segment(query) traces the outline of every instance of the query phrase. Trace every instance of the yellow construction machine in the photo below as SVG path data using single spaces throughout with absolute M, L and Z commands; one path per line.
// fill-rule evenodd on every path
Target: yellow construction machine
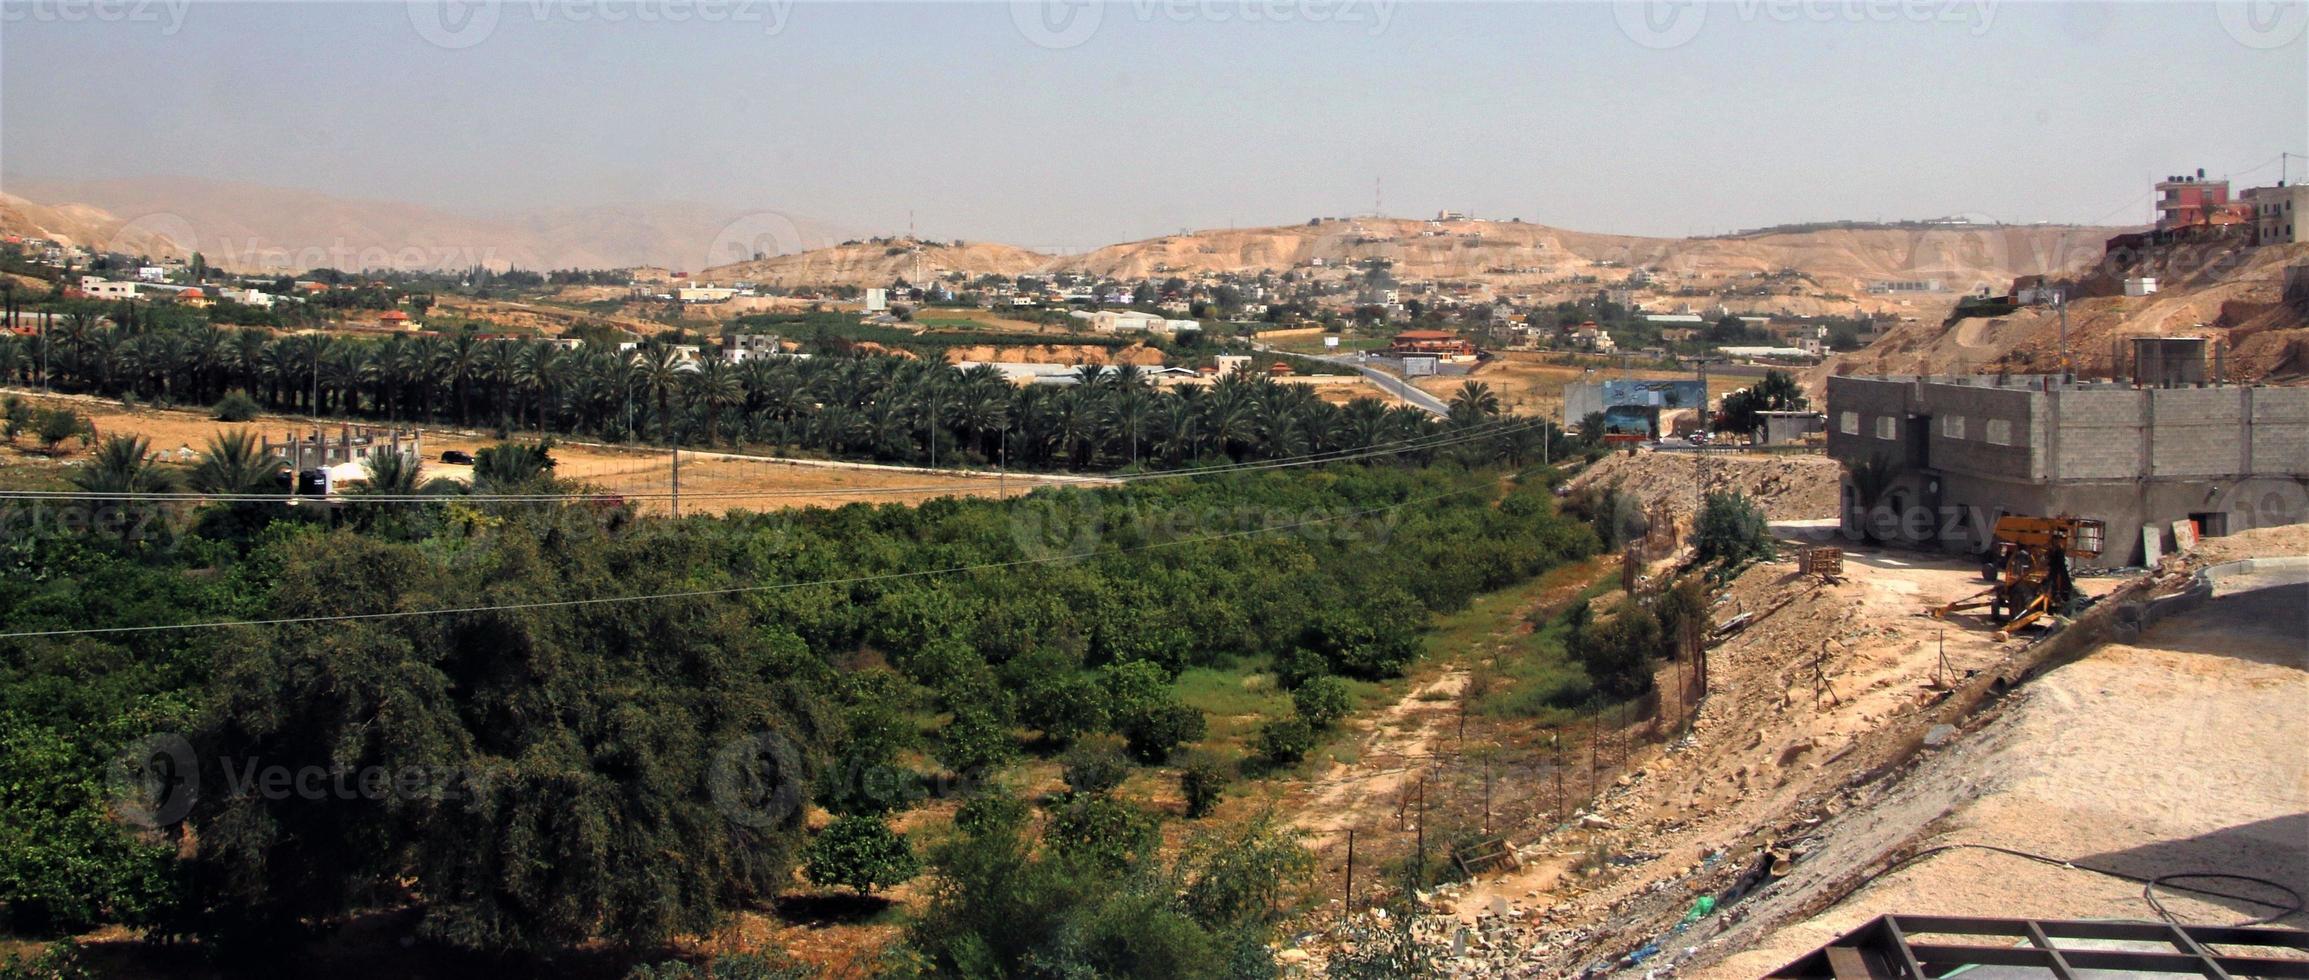
M 2005 516 L 1997 519 L 1982 573 L 1992 586 L 1981 592 L 1931 610 L 1935 618 L 1945 619 L 1958 611 L 1986 607 L 2001 640 L 2047 615 L 2069 613 L 2078 596 L 2069 560 L 2098 557 L 2105 543 L 2105 523 L 2066 515 L 2052 517 Z

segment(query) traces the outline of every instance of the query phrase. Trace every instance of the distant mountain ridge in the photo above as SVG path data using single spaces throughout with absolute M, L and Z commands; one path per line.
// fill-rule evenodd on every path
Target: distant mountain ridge
M 756 250 L 798 251 L 830 245 L 849 236 L 824 222 L 769 210 L 747 211 L 687 202 L 643 202 L 493 215 L 468 214 L 408 203 L 344 198 L 315 192 L 195 178 L 168 177 L 75 182 L 8 179 L 6 193 L 31 202 L 69 202 L 33 206 L 55 211 L 69 205 L 105 213 L 86 216 L 81 225 L 166 229 L 184 251 L 200 250 L 212 265 L 242 270 L 295 272 L 322 266 L 345 268 L 451 269 L 479 265 L 533 269 L 659 266 L 683 271 L 740 258 Z
M 1118 243 L 1075 255 L 1058 256 L 991 242 L 921 242 L 843 234 L 828 223 L 767 209 L 750 211 L 679 202 L 615 204 L 498 216 L 195 178 L 145 178 L 86 182 L 8 181 L 11 199 L 0 215 L 19 225 L 54 224 L 79 243 L 116 239 L 161 250 L 202 251 L 212 266 L 253 271 L 301 271 L 311 268 L 460 268 L 476 264 L 534 269 L 650 267 L 780 287 L 884 284 L 960 272 L 1003 275 L 1071 271 L 1117 279 L 1385 266 L 1393 280 L 1477 284 L 1492 295 L 1547 300 L 1615 285 L 1716 303 L 1774 278 L 1773 308 L 1800 314 L 1896 309 L 1904 304 L 1870 299 L 1888 285 L 1946 295 L 2006 286 L 2016 276 L 2072 271 L 2097 260 L 2106 237 L 2126 229 L 2051 225 L 2012 226 L 1930 222 L 1818 222 L 1712 238 L 1656 238 L 1575 231 L 1522 222 L 1385 218 L 1320 219 L 1293 225 L 1203 231 Z

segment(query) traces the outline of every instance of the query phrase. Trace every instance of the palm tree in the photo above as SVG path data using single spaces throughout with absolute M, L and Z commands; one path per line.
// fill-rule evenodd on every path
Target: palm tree
M 94 456 L 70 478 L 73 483 L 87 493 L 113 496 L 171 492 L 177 487 L 176 474 L 157 466 L 149 460 L 150 450 L 148 439 L 140 436 L 115 435 L 106 438 Z
M 211 437 L 207 444 L 205 456 L 190 474 L 189 482 L 192 488 L 203 493 L 226 495 L 269 493 L 279 489 L 278 476 L 287 466 L 285 460 L 264 455 L 253 437 L 247 431 L 227 431 Z
M 1501 403 L 1496 393 L 1486 384 L 1470 380 L 1463 383 L 1450 401 L 1449 416 L 1455 424 L 1470 425 L 1482 422 L 1497 416 L 1501 413 Z
M 538 432 L 542 433 L 546 430 L 549 401 L 558 401 L 558 395 L 567 379 L 569 363 L 558 346 L 548 343 L 534 343 L 527 346 L 516 369 L 515 381 L 519 388 L 528 395 L 535 407 Z
M 747 397 L 746 389 L 727 360 L 716 357 L 706 359 L 690 374 L 688 386 L 691 397 L 704 409 L 706 441 L 709 447 L 718 445 L 718 425 L 720 417 L 729 410 L 743 405 Z
M 404 496 L 421 493 L 426 485 L 422 461 L 413 455 L 396 452 L 375 453 L 362 462 L 367 479 L 364 484 L 351 490 L 352 494 Z
M 640 391 L 653 400 L 656 406 L 656 420 L 661 438 L 672 442 L 672 416 L 670 397 L 679 386 L 686 371 L 684 362 L 672 347 L 660 341 L 653 340 L 645 343 L 634 352 L 633 363 L 634 379 Z

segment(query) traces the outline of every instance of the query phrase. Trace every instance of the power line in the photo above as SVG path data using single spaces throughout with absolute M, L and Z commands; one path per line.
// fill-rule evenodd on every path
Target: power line
M 1553 425 L 1542 417 L 1522 417 L 1511 420 L 1360 447 L 1332 450 L 1279 459 L 1105 476 L 1106 486 L 1173 478 L 1218 476 L 1331 463 L 1351 462 L 1375 457 L 1442 449 Z M 677 494 L 693 499 L 744 499 L 926 493 L 955 490 L 948 484 L 827 489 L 823 488 L 773 488 L 719 491 L 620 491 L 614 488 L 553 493 L 509 494 L 349 494 L 327 500 L 368 504 L 518 503 L 583 502 L 589 498 L 651 499 L 670 498 Z M 127 503 L 281 503 L 309 499 L 285 494 L 237 493 L 60 491 L 0 490 L 0 501 L 107 501 Z M 993 480 L 997 475 L 968 470 L 952 470 L 954 476 Z M 775 457 L 758 457 L 758 465 L 793 465 Z M 658 472 L 654 469 L 622 471 L 608 475 L 640 475 Z M 724 455 L 716 461 L 746 462 L 753 461 Z
M 118 626 L 0 633 L 0 640 L 181 631 L 214 628 L 287 626 L 335 622 L 370 621 L 489 612 L 534 610 L 771 592 L 822 586 L 845 586 L 1072 561 L 1088 555 L 1064 554 L 994 562 L 800 582 L 777 583 L 621 596 L 608 596 L 441 608 L 250 620 L 226 620 L 135 626 Z M 1269 533 L 1393 511 L 1492 487 L 1490 480 L 1472 486 L 1367 509 L 1242 530 L 1118 548 L 1112 554 L 1137 553 Z M 1524 470 L 1510 476 L 1516 479 L 1532 471 Z

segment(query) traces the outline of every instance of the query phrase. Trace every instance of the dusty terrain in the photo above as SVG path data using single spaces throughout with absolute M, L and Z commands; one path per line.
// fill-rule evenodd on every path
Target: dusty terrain
M 1665 239 L 1579 232 L 1513 221 L 1427 221 L 1391 218 L 1355 218 L 1262 228 L 1211 230 L 1113 245 L 1052 263 L 1052 268 L 1125 278 L 1208 272 L 1249 272 L 1386 260 L 1398 280 L 1466 280 L 1484 283 L 1496 294 L 1592 295 L 1598 282 L 1617 282 L 1642 269 L 1660 291 L 1700 287 L 1740 312 L 1789 313 L 1809 315 L 1917 311 L 1911 299 L 1868 293 L 1867 284 L 1887 280 L 1940 280 L 1944 295 L 1925 303 L 1933 307 L 1986 282 L 2001 290 L 2016 275 L 2062 271 L 2089 263 L 2113 229 L 2047 226 L 1835 229 L 1699 239 Z M 1688 300 L 1706 306 L 1708 296 Z
M 1005 478 L 817 460 L 792 460 L 684 451 L 681 480 L 684 514 L 884 502 L 915 503 L 941 496 L 1019 495 L 1050 480 L 1016 473 Z M 204 411 L 128 407 L 106 400 L 13 391 L 38 405 L 68 406 L 90 418 L 100 435 L 133 434 L 146 436 L 157 453 L 200 452 L 213 435 L 239 428 L 278 440 L 312 427 L 309 419 L 268 415 L 240 427 L 215 421 Z M 557 475 L 604 494 L 627 496 L 646 512 L 659 512 L 670 507 L 672 461 L 667 451 L 561 441 L 553 448 Z M 426 476 L 469 480 L 471 467 L 437 462 L 443 450 L 474 451 L 497 440 L 474 431 L 427 427 L 423 431 Z M 36 440 L 26 437 L 13 446 L 0 446 L 0 458 L 9 466 L 66 474 L 90 455 L 70 440 L 56 457 L 39 450 Z
M 1813 520 L 1837 517 L 1841 467 L 1827 456 L 1807 454 L 1748 454 L 1656 452 L 1646 450 L 1633 457 L 1620 452 L 1605 457 L 1583 471 L 1569 483 L 1574 488 L 1615 485 L 1642 501 L 1645 510 L 1664 500 L 1683 518 L 1695 514 L 1707 492 L 1734 491 L 1746 495 L 1773 520 Z
M 481 214 L 394 201 L 334 195 L 292 188 L 189 177 L 147 177 L 81 181 L 9 180 L 10 192 L 50 205 L 74 203 L 104 210 L 135 227 L 160 229 L 186 252 L 201 251 L 213 267 L 242 271 L 298 274 L 313 268 L 461 269 L 477 265 L 535 270 L 655 265 L 683 272 L 732 261 L 755 252 L 796 252 L 832 245 L 852 236 L 822 221 L 772 210 L 731 208 L 679 201 L 655 201 Z
M 2123 362 L 2125 339 L 2138 336 L 2205 336 L 2224 345 L 2224 366 L 2233 378 L 2284 381 L 2309 377 L 2309 312 L 2283 304 L 2283 271 L 2309 261 L 2309 244 L 2240 249 L 2176 250 L 2151 261 L 2110 259 L 2078 287 L 2097 291 L 2069 303 L 2066 328 L 2072 368 L 2087 377 L 2105 377 Z M 2027 307 L 2006 316 L 1968 318 L 1944 327 L 1938 319 L 1904 323 L 1864 350 L 1841 355 L 1810 373 L 1813 385 L 1828 374 L 2051 372 L 2059 362 L 2061 315 L 2054 306 Z M 2144 298 L 2112 294 L 2109 285 L 2128 273 L 2159 276 L 2161 290 Z
M 1974 619 L 1930 620 L 1924 609 L 1980 587 L 1971 563 L 1849 547 L 1844 579 L 1824 583 L 1783 560 L 1750 568 L 1715 603 L 1716 624 L 1745 623 L 1708 650 L 1709 693 L 1685 729 L 1677 726 L 1681 665 L 1665 665 L 1658 680 L 1668 719 L 1604 732 L 1601 799 L 1586 808 L 1574 772 L 1571 813 L 1504 828 L 1520 866 L 1429 893 L 1414 928 L 1456 975 L 1560 977 L 1595 968 L 1636 977 L 1666 966 L 1685 976 L 1756 977 L 1883 911 L 2047 917 L 2150 917 L 2139 883 L 2057 865 L 2064 860 L 2139 877 L 2192 870 L 2257 874 L 2309 888 L 2309 762 L 2297 750 L 2309 737 L 2299 706 L 2309 702 L 2309 570 L 2269 573 L 2224 589 L 2289 581 L 2283 589 L 2237 594 L 2051 669 L 1998 701 L 1989 685 L 2032 657 L 2027 635 L 1999 644 Z M 2151 580 L 2085 579 L 2089 594 L 2177 588 L 2191 566 L 2247 555 L 2309 555 L 2309 527 L 2294 526 L 2219 538 Z M 2233 922 L 2273 911 L 2265 904 L 2167 894 L 2166 906 L 2193 922 Z M 1302 943 L 1319 960 L 1338 938 L 1326 916 Z M 1991 844 L 2053 857 L 2051 864 L 1971 848 L 1929 851 L 1945 844 Z M 1700 896 L 1745 898 L 1683 923 Z M 2268 890 L 2220 882 L 2248 899 Z
M 0 192 L 0 235 L 48 238 L 66 245 L 127 250 L 162 258 L 184 259 L 190 253 L 171 237 L 170 232 L 184 233 L 179 223 L 127 220 L 96 206 L 76 203 L 39 204 L 11 194 Z
M 949 363 L 968 361 L 1070 365 L 1097 365 L 1130 364 L 1142 366 L 1161 366 L 1164 362 L 1163 351 L 1141 345 L 1119 348 L 1094 345 L 1064 344 L 1041 344 L 1011 347 L 973 346 L 947 348 L 944 359 Z
M 2152 628 L 2133 642 L 2108 645 L 2023 687 L 1994 720 L 1928 761 L 1881 800 L 1829 827 L 1812 878 L 1875 863 L 1881 841 L 1898 839 L 1909 850 L 1958 843 L 1996 845 L 2144 878 L 2192 871 L 2260 875 L 2299 888 L 2309 883 L 2309 761 L 2298 749 L 2309 742 L 2309 641 L 2309 574 L 2284 585 L 2231 595 Z M 1707 946 L 1731 955 L 1695 976 L 1754 977 L 1883 912 L 2058 918 L 2154 918 L 2137 882 L 1969 847 L 1933 854 L 1878 877 L 1817 915 L 1786 921 L 1812 894 L 1793 876 L 1787 893 L 1762 895 L 1747 920 Z M 2268 905 L 2167 891 L 2160 895 L 2173 913 L 2195 923 L 2232 923 L 2274 912 Z M 2248 883 L 2192 881 L 2249 897 L 2275 897 L 2271 890 Z M 2309 927 L 2309 913 L 2296 912 L 2280 924 Z
M 701 281 L 742 280 L 777 288 L 829 285 L 884 286 L 900 278 L 923 284 L 952 272 L 1014 276 L 1039 270 L 1050 262 L 1048 256 L 1013 246 L 996 243 L 954 243 L 896 239 L 860 241 L 727 264 L 718 264 L 693 274 Z

